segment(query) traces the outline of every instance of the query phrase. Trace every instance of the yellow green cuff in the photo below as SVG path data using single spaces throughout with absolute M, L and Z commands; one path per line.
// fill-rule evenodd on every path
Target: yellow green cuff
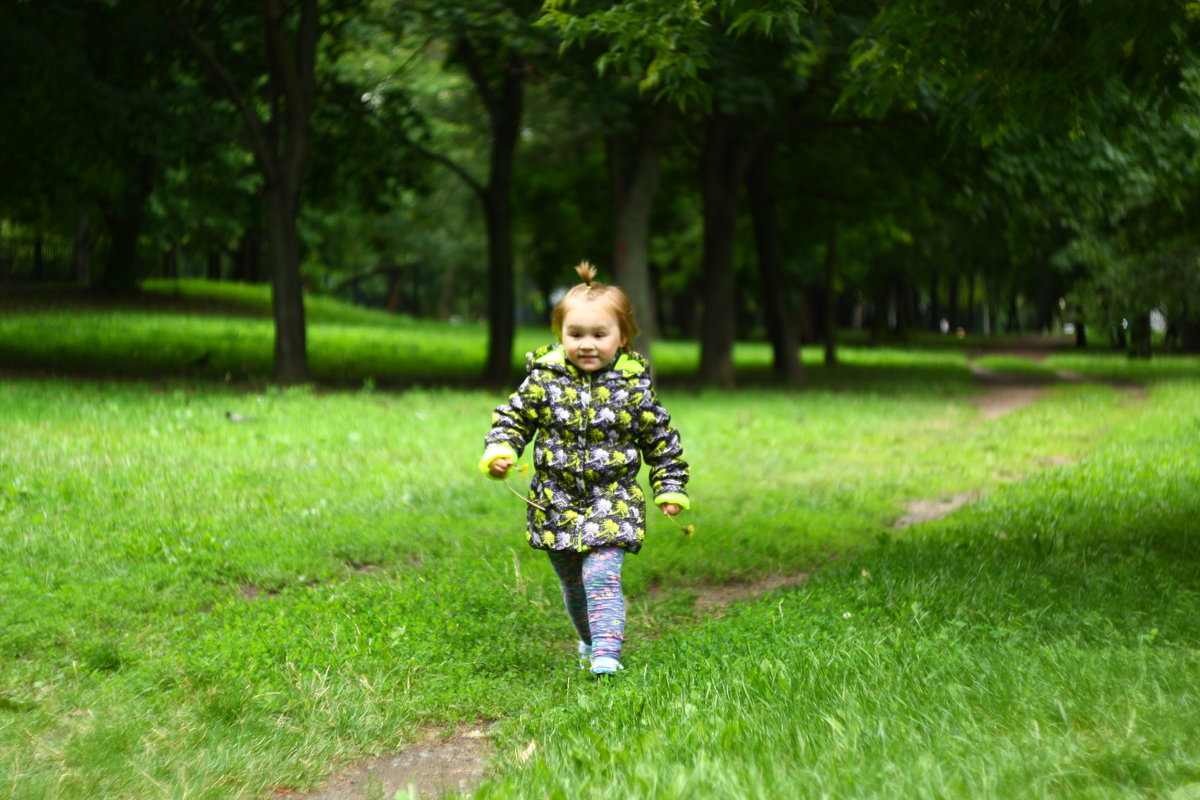
M 690 502 L 689 498 L 686 494 L 675 492 L 667 492 L 655 496 L 654 503 L 661 506 L 662 504 L 671 503 L 678 505 L 684 509 L 690 509 Z
M 514 463 L 518 460 L 518 455 L 511 447 L 505 444 L 492 444 L 487 447 L 480 461 L 477 466 L 486 476 L 497 480 L 501 479 L 491 474 L 490 469 L 491 464 L 498 459 L 503 458 L 508 458 L 512 459 Z

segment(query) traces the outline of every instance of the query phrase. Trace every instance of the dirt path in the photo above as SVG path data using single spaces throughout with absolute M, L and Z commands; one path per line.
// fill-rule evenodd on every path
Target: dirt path
M 979 365 L 976 360 L 983 355 L 1003 355 L 1023 358 L 1040 365 L 1056 348 L 1045 340 L 1029 339 L 1025 346 L 992 350 L 975 351 L 968 361 L 968 366 L 981 390 L 970 398 L 984 420 L 992 420 L 1026 407 L 1040 400 L 1048 387 L 1060 383 L 1109 383 L 1139 399 L 1145 398 L 1145 390 L 1140 386 L 1095 380 L 1084 375 L 1066 370 L 1054 370 L 1052 374 L 1042 373 L 1007 373 L 986 368 Z M 892 526 L 898 530 L 922 523 L 940 519 L 979 497 L 979 492 L 971 492 L 937 498 L 913 500 L 907 505 L 905 513 Z M 1047 466 L 1059 466 L 1071 462 L 1067 459 L 1052 456 L 1045 462 Z
M 490 723 L 482 723 L 472 726 L 461 726 L 447 733 L 444 729 L 429 726 L 404 750 L 359 762 L 349 767 L 329 781 L 323 788 L 312 793 L 278 790 L 274 796 L 288 800 L 392 800 L 396 798 L 438 798 L 457 793 L 467 793 L 485 780 L 487 764 L 494 754 L 494 746 L 488 734 Z

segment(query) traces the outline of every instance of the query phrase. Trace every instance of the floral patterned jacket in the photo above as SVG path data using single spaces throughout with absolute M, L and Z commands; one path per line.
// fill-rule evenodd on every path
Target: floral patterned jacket
M 569 363 L 562 345 L 548 345 L 526 355 L 527 377 L 510 399 L 495 410 L 480 468 L 486 475 L 491 462 L 506 456 L 516 461 L 536 432 L 533 463 L 537 472 L 531 482 L 529 499 L 547 510 L 528 507 L 528 543 L 538 549 L 586 551 L 596 547 L 620 546 L 636 554 L 645 537 L 645 500 L 637 479 L 642 457 L 650 467 L 649 478 L 656 503 L 675 503 L 687 509 L 688 464 L 683 460 L 680 438 L 654 392 L 645 359 L 636 354 L 621 354 L 607 366 L 588 374 Z

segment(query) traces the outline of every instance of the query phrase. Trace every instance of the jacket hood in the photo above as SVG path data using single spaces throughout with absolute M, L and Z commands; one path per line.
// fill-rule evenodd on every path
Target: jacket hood
M 562 344 L 558 343 L 540 347 L 526 354 L 526 371 L 531 374 L 537 369 L 546 369 L 554 372 L 573 376 L 582 374 L 581 370 L 570 364 L 566 357 L 565 349 Z M 632 353 L 619 353 L 614 361 L 593 373 L 597 377 L 616 372 L 630 378 L 648 371 L 648 361 L 640 353 Z

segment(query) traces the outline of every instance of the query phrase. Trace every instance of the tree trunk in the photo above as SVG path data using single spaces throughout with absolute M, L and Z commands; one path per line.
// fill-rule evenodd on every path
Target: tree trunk
M 487 356 L 482 379 L 488 386 L 503 386 L 509 382 L 512 370 L 512 348 L 515 335 L 515 298 L 512 244 L 511 210 L 509 196 L 510 186 L 507 178 L 502 178 L 488 187 L 485 201 L 488 259 L 488 309 L 489 331 Z M 498 166 L 496 157 L 498 146 L 493 144 L 493 171 Z
M 138 275 L 138 241 L 140 237 L 142 217 L 141 209 L 111 208 L 105 210 L 104 217 L 109 235 L 109 249 L 107 259 L 99 283 L 101 289 L 111 292 L 128 292 L 136 287 Z
M 667 148 L 668 106 L 654 103 L 637 136 L 636 153 L 628 135 L 613 134 L 606 137 L 606 153 L 613 198 L 614 238 L 613 267 L 615 280 L 630 299 L 641 331 L 631 346 L 646 357 L 650 356 L 651 341 L 660 338 L 656 308 L 648 264 L 649 222 L 653 199 L 660 180 L 662 160 Z
M 1130 358 L 1148 359 L 1152 357 L 1151 340 L 1151 328 L 1150 313 L 1146 312 L 1135 316 L 1131 321 L 1129 339 L 1130 348 L 1129 353 Z
M 976 312 L 976 273 L 973 271 L 968 274 L 967 284 L 966 305 L 966 313 L 963 327 L 969 332 L 973 332 L 977 330 Z
M 824 263 L 825 293 L 824 346 L 824 362 L 826 366 L 834 366 L 838 363 L 837 352 L 836 315 L 837 294 L 836 288 L 837 244 L 837 227 L 831 227 L 828 236 Z
M 177 241 L 172 240 L 169 247 L 163 254 L 162 263 L 163 273 L 163 277 L 175 280 L 179 280 L 179 250 Z
M 210 281 L 221 281 L 222 269 L 220 253 L 216 246 L 210 246 L 207 251 L 206 279 Z
M 961 282 L 961 278 L 956 273 L 949 276 L 948 296 L 947 300 L 948 308 L 949 333 L 954 334 L 959 326 L 959 286 Z
M 90 215 L 86 209 L 81 206 L 78 212 L 72 258 L 72 278 L 75 283 L 85 285 L 89 283 L 90 279 L 91 254 L 93 241 Z
M 775 197 L 770 184 L 770 160 L 775 148 L 775 140 L 766 140 L 757 148 L 746 172 L 746 198 L 749 202 L 751 219 L 754 223 L 755 243 L 758 253 L 758 263 L 762 284 L 762 305 L 767 325 L 767 333 L 774 352 L 773 370 L 789 386 L 797 386 L 804 383 L 804 366 L 799 356 L 800 341 L 797 333 L 796 316 L 788 299 L 787 283 L 784 278 L 784 253 L 779 238 L 779 223 L 775 213 Z
M 138 243 L 141 233 L 145 206 L 153 188 L 152 165 L 148 158 L 139 158 L 119 190 L 116 197 L 108 199 L 103 205 L 103 214 L 109 233 L 110 247 L 106 264 L 99 281 L 102 289 L 113 292 L 127 292 L 135 289 L 140 275 L 140 263 Z
M 34 235 L 33 244 L 33 255 L 32 272 L 31 277 L 34 282 L 41 282 L 45 277 L 44 240 L 42 235 L 39 233 Z
M 263 281 L 262 266 L 262 228 L 256 224 L 247 228 L 239 239 L 234 261 L 234 274 L 235 280 L 250 283 L 259 283 Z
M 302 283 L 299 268 L 299 241 L 296 226 L 296 210 L 287 201 L 286 192 L 267 184 L 267 212 L 268 256 L 272 280 L 272 307 L 275 326 L 274 359 L 274 380 L 283 386 L 307 382 L 309 378 L 307 359 L 305 314 Z
M 1185 318 L 1179 323 L 1180 327 L 1179 348 L 1181 352 L 1191 354 L 1200 353 L 1200 321 Z
M 770 183 L 771 159 L 776 141 L 766 140 L 758 147 L 748 167 L 746 178 L 748 203 L 753 223 L 760 272 L 762 300 L 767 330 L 773 349 L 773 372 L 788 385 L 801 385 L 805 378 L 803 365 L 799 355 L 799 342 L 795 320 L 783 271 L 783 259 L 773 191 Z
M 701 176 L 704 222 L 703 247 L 703 321 L 700 338 L 700 376 L 702 381 L 725 388 L 734 387 L 733 347 L 736 334 L 736 285 L 733 260 L 738 194 L 752 151 L 752 144 L 740 130 L 739 120 L 716 111 L 708 120 L 708 130 L 701 161 Z
M 929 330 L 936 333 L 941 331 L 941 315 L 939 281 L 939 274 L 937 270 L 933 270 L 930 279 Z
M 441 286 L 437 306 L 437 317 L 441 322 L 449 321 L 455 313 L 454 301 L 455 297 L 455 278 L 457 270 L 456 262 L 452 261 L 441 274 Z
M 503 66 L 496 86 L 485 72 L 471 41 L 464 36 L 456 44 L 456 53 L 463 63 L 488 114 L 491 130 L 491 146 L 488 183 L 485 188 L 476 187 L 484 207 L 488 240 L 488 311 L 489 333 L 487 353 L 481 380 L 489 386 L 503 386 L 510 381 L 512 370 L 512 350 L 515 333 L 515 299 L 511 199 L 513 168 L 523 110 L 525 66 L 519 54 L 510 53 Z

